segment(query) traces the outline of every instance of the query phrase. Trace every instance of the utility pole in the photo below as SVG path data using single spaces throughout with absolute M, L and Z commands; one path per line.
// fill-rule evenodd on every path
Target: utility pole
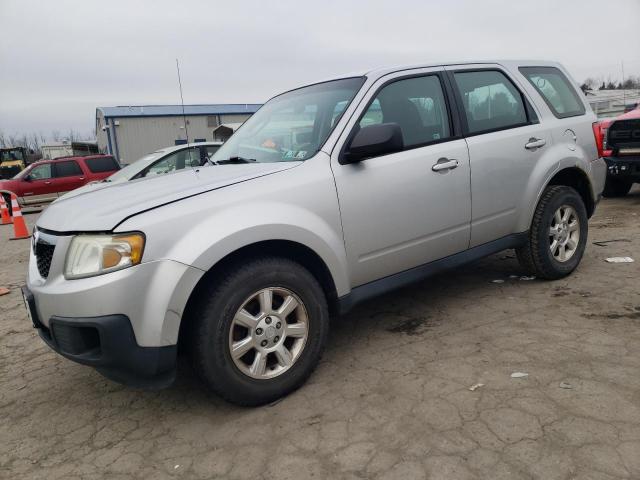
M 626 109 L 626 89 L 624 85 L 625 81 L 624 76 L 624 61 L 621 61 L 622 75 L 623 98 L 623 113 Z

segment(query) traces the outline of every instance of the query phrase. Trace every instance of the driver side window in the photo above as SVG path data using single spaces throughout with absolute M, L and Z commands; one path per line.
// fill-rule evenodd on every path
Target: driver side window
M 33 168 L 29 174 L 29 178 L 33 180 L 44 180 L 52 178 L 52 172 L 51 163 L 40 165 Z

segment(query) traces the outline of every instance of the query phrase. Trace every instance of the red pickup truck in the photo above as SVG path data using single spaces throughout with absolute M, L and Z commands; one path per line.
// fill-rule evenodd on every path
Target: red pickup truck
M 6 200 L 10 198 L 8 191 L 16 194 L 21 207 L 39 206 L 51 202 L 69 191 L 73 190 L 91 182 L 98 181 L 110 176 L 121 168 L 117 161 L 110 155 L 94 155 L 81 157 L 65 157 L 52 160 L 39 161 L 32 164 L 12 178 L 0 181 L 0 188 Z
M 605 188 L 603 193 L 605 197 L 620 197 L 626 195 L 634 183 L 640 182 L 640 107 L 637 108 L 615 118 L 611 119 L 605 119 L 594 125 L 598 147 L 601 155 L 607 163 L 608 168 Z

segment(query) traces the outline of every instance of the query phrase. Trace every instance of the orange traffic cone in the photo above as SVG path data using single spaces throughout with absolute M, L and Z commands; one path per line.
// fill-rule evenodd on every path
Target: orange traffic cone
M 17 197 L 14 193 L 11 193 L 11 201 L 12 211 L 14 230 L 14 237 L 10 238 L 10 240 L 25 239 L 30 237 L 27 227 L 21 212 Z
M 4 197 L 5 196 L 0 193 L 0 225 L 12 224 L 12 220 L 9 214 L 8 208 L 5 201 Z

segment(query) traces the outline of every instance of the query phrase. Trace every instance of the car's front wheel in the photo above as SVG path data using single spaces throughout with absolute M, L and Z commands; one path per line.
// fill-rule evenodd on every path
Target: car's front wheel
M 573 188 L 565 186 L 549 186 L 545 190 L 536 208 L 528 236 L 528 240 L 524 246 L 516 250 L 518 259 L 523 268 L 537 277 L 547 279 L 557 279 L 569 275 L 579 264 L 583 255 L 587 241 L 588 229 L 588 219 L 584 202 L 580 196 Z
M 298 263 L 282 258 L 271 257 L 252 260 L 232 268 L 208 286 L 194 310 L 191 349 L 192 362 L 197 373 L 210 388 L 231 403 L 254 406 L 274 401 L 299 387 L 309 376 L 319 361 L 327 340 L 329 320 L 327 305 L 323 290 L 313 275 Z

